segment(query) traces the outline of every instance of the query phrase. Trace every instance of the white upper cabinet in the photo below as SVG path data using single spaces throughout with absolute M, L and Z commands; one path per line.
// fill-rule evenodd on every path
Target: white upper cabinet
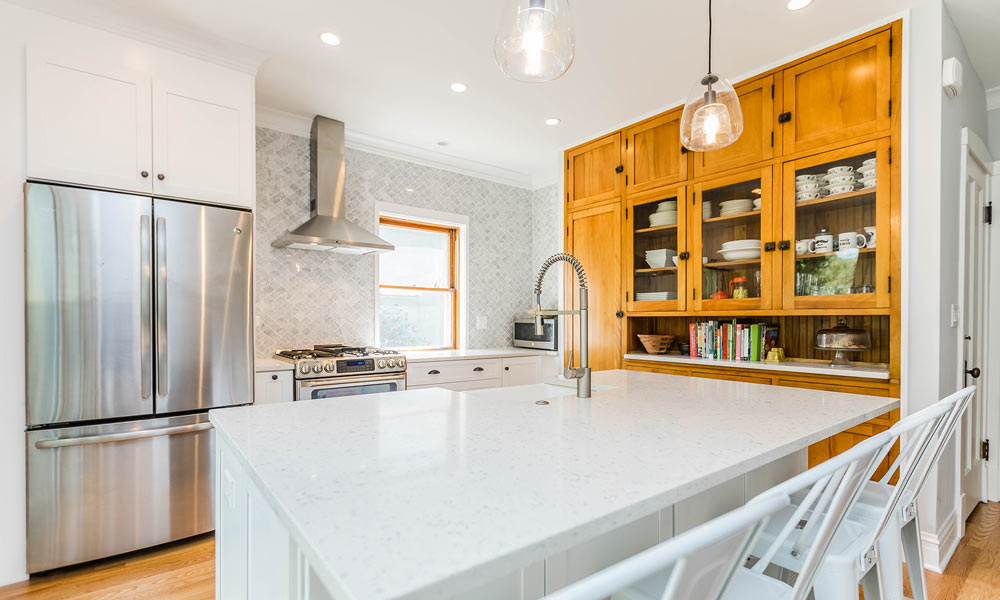
M 32 178 L 148 193 L 152 191 L 151 77 L 147 74 L 76 56 L 55 58 L 42 52 L 29 49 L 27 56 L 27 176 Z
M 195 82 L 175 80 L 155 79 L 153 85 L 153 158 L 155 167 L 154 192 L 158 195 L 202 200 L 227 204 L 242 204 L 239 199 L 252 197 L 251 161 L 253 144 L 250 91 L 208 81 Z
M 247 74 L 158 49 L 141 52 L 123 52 L 120 59 L 106 51 L 29 49 L 27 66 L 27 178 L 31 178 L 253 208 L 254 188 L 253 77 Z

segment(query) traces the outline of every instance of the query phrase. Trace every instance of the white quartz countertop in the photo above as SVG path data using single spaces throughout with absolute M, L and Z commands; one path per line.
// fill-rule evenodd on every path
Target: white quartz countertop
M 536 349 L 509 347 L 511 348 L 488 349 L 476 349 L 433 351 L 421 351 L 403 352 L 409 363 L 448 360 L 479 359 L 488 358 L 508 358 L 525 356 L 558 355 L 557 351 L 534 350 Z
M 290 371 L 294 369 L 294 365 L 288 362 L 279 360 L 272 357 L 256 357 L 254 363 L 255 372 L 282 371 Z
M 577 399 L 572 389 L 544 384 L 461 392 L 435 388 L 343 398 L 220 409 L 209 413 L 220 437 L 234 446 L 235 452 L 335 598 L 377 599 L 443 597 L 466 591 L 646 515 L 897 407 L 896 399 L 619 370 L 595 373 L 593 398 Z
M 889 380 L 889 371 L 888 367 L 865 365 L 854 365 L 848 368 L 831 368 L 827 362 L 819 362 L 788 360 L 776 363 L 766 362 L 737 361 L 702 358 L 679 354 L 669 354 L 655 355 L 644 353 L 630 353 L 623 356 L 627 360 L 639 360 L 682 364 L 693 367 L 701 365 L 706 366 L 748 369 L 755 369 L 765 371 L 778 371 L 835 376 L 885 380 Z

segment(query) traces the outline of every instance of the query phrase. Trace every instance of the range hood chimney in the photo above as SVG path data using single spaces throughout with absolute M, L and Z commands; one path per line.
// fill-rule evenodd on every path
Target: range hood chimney
M 311 202 L 310 217 L 305 223 L 287 231 L 272 243 L 272 247 L 325 251 L 359 255 L 394 250 L 393 245 L 364 229 L 346 218 L 344 196 L 345 174 L 345 135 L 343 122 L 316 115 L 313 121 L 311 130 L 310 187 Z

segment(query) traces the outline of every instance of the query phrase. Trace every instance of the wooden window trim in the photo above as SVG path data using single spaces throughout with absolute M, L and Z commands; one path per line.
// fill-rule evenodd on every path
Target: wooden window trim
M 452 295 L 452 315 L 451 342 L 449 346 L 408 349 L 406 350 L 448 350 L 457 349 L 459 337 L 459 304 L 460 298 L 457 274 L 458 261 L 462 258 L 457 255 L 459 228 L 385 216 L 379 216 L 379 226 L 384 225 L 444 233 L 449 236 L 450 249 L 449 256 L 449 288 L 433 288 L 414 286 L 387 285 L 379 284 L 379 289 L 402 289 L 436 293 L 447 293 Z

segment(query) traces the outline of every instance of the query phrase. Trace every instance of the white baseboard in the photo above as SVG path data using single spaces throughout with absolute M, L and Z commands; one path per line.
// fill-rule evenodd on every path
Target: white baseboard
M 961 533 L 959 510 L 956 508 L 942 523 L 942 527 L 935 533 L 921 531 L 920 536 L 925 569 L 942 574 L 958 545 Z

